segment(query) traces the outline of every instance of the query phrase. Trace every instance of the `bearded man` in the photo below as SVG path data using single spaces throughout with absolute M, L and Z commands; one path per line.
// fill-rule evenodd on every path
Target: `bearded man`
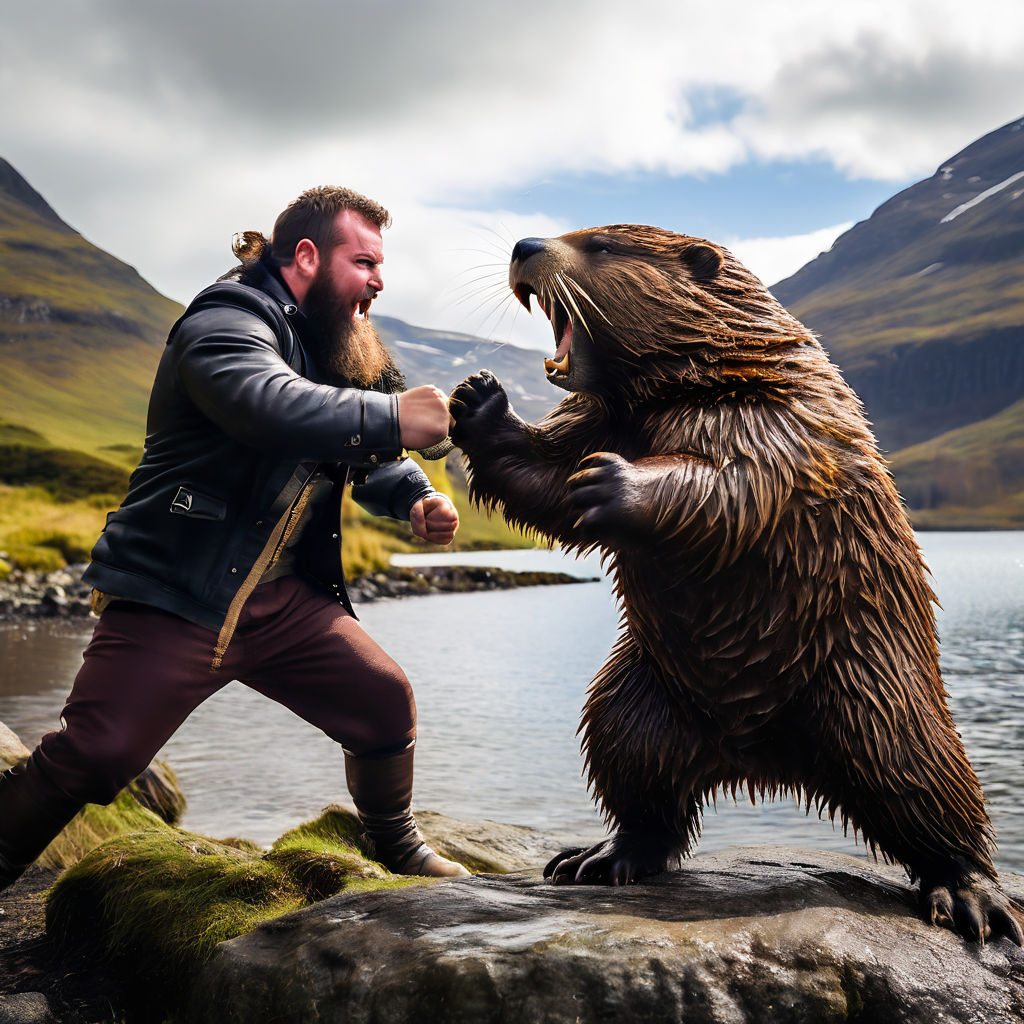
M 270 243 L 251 231 L 235 249 L 243 264 L 197 296 L 170 332 L 151 394 L 145 450 L 121 507 L 110 515 L 85 577 L 93 585 L 100 619 L 56 731 L 46 735 L 25 764 L 0 775 L 0 889 L 15 880 L 86 802 L 105 804 L 142 771 L 193 709 L 234 678 L 288 707 L 343 746 L 348 789 L 379 860 L 394 872 L 437 876 L 468 874 L 425 846 L 411 813 L 415 704 L 403 670 L 359 627 L 345 589 L 340 556 L 340 510 L 344 485 L 352 479 L 354 498 L 372 513 L 409 520 L 417 537 L 448 544 L 459 524 L 454 507 L 401 450 L 433 446 L 445 437 L 449 420 L 445 395 L 431 386 L 407 390 L 366 314 L 383 286 L 381 229 L 391 222 L 384 207 L 348 189 L 321 187 L 303 193 L 277 218 Z

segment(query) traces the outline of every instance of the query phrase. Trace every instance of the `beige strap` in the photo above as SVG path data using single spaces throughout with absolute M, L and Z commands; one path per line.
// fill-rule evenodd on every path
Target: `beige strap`
M 281 550 L 287 543 L 296 524 L 300 519 L 315 483 L 306 484 L 294 503 L 279 519 L 258 558 L 230 604 L 218 637 L 211 663 L 211 672 L 221 668 L 223 659 L 234 633 L 244 605 L 266 571 L 273 566 Z

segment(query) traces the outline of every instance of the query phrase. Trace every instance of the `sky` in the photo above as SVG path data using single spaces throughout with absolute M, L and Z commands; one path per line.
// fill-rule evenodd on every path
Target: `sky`
M 7 7 L 0 39 L 0 151 L 84 237 L 134 266 L 157 289 L 182 303 L 232 265 L 231 237 L 247 227 L 269 232 L 277 213 L 304 188 L 317 184 L 347 184 L 387 205 L 395 222 L 385 234 L 384 289 L 373 310 L 426 327 L 478 334 L 532 347 L 550 347 L 550 328 L 515 309 L 506 285 L 508 253 L 517 238 L 616 222 L 651 223 L 726 245 L 769 285 L 787 277 L 896 192 L 921 179 L 977 138 L 1024 114 L 1024 5 L 1017 0 L 855 0 L 701 0 L 519 0 L 511 5 L 472 0 L 357 3 L 341 0 L 247 1 L 53 0 Z

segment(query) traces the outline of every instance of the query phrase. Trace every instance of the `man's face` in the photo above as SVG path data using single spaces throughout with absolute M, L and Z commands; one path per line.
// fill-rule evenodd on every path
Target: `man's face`
M 383 250 L 380 230 L 361 215 L 351 210 L 342 210 L 335 220 L 336 243 L 333 248 L 321 254 L 321 263 L 316 276 L 322 280 L 320 287 L 330 294 L 336 314 L 343 315 L 347 309 L 350 318 L 359 318 L 367 313 L 370 303 L 383 288 L 381 269 Z
M 319 327 L 325 348 L 314 353 L 321 372 L 340 382 L 347 381 L 368 386 L 390 363 L 389 356 L 366 315 L 372 301 L 383 287 L 380 268 L 383 258 L 381 233 L 378 228 L 359 214 L 349 210 L 339 212 L 335 222 L 337 243 L 321 252 L 319 268 L 302 302 L 303 311 Z

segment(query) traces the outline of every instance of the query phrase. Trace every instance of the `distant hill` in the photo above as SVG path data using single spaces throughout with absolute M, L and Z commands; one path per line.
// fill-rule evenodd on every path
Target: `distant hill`
M 118 458 L 117 450 L 108 446 L 140 445 L 149 389 L 168 326 L 179 315 L 181 306 L 156 292 L 134 269 L 89 243 L 67 225 L 9 163 L 0 159 L 0 406 L 5 423 L 33 430 L 55 445 Z
M 1024 120 L 1018 120 L 985 136 L 940 165 L 933 176 L 897 194 L 836 241 L 832 248 L 771 290 L 802 321 L 815 332 L 865 404 L 882 447 L 890 453 L 896 479 L 918 526 L 1024 526 Z

